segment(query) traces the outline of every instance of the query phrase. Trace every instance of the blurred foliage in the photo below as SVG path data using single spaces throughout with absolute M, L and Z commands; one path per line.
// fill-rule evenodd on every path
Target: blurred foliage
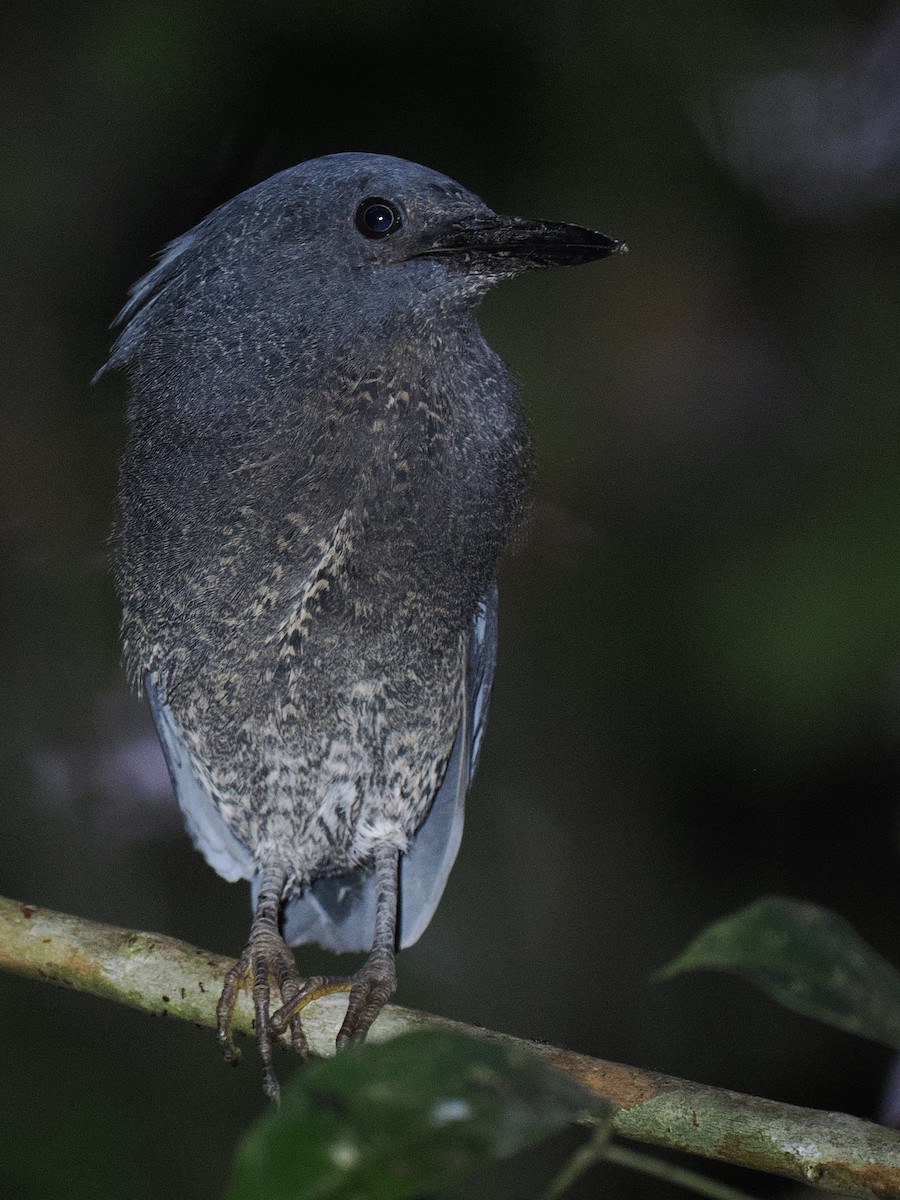
M 504 1159 L 562 1129 L 581 1116 L 609 1117 L 608 1106 L 567 1078 L 521 1050 L 453 1034 L 425 1031 L 399 1037 L 379 1045 L 354 1046 L 333 1059 L 312 1064 L 297 1072 L 285 1091 L 281 1107 L 269 1113 L 247 1134 L 238 1150 L 229 1200 L 397 1200 L 420 1195 Z
M 647 979 L 700 925 L 766 891 L 799 893 L 843 913 L 896 960 L 898 736 L 900 220 L 889 188 L 896 136 L 894 69 L 882 78 L 869 47 L 890 28 L 894 7 L 876 2 L 597 3 L 580 0 L 461 0 L 451 9 L 399 0 L 390 8 L 293 0 L 81 0 L 50 6 L 9 0 L 0 19 L 0 249 L 3 293 L 0 467 L 0 730 L 5 788 L 0 813 L 0 891 L 123 925 L 160 929 L 224 951 L 244 944 L 247 891 L 217 879 L 187 844 L 142 712 L 124 694 L 118 668 L 118 609 L 105 562 L 125 401 L 123 380 L 87 387 L 109 346 L 108 323 L 158 248 L 243 187 L 308 156 L 351 148 L 399 154 L 452 174 L 500 210 L 584 222 L 629 241 L 631 255 L 593 268 L 519 280 L 486 300 L 482 326 L 519 378 L 539 453 L 531 539 L 503 568 L 500 669 L 461 855 L 438 914 L 423 941 L 400 958 L 401 1001 L 607 1056 L 820 1107 L 874 1111 L 887 1054 L 838 1033 L 804 1028 L 717 975 L 654 989 Z M 254 1071 L 224 1072 L 211 1038 L 0 980 L 0 1095 L 21 1133 L 0 1147 L 0 1189 L 26 1200 L 72 1189 L 68 1146 L 83 1148 L 86 1129 L 105 1131 L 96 1195 L 134 1197 L 148 1176 L 171 1197 L 222 1194 L 233 1146 L 261 1104 Z M 814 173 L 792 175 L 789 130 L 823 153 Z M 843 206 L 829 170 L 855 173 L 854 207 Z M 524 1194 L 533 1170 L 511 1162 L 504 1188 Z M 725 1005 L 740 1036 L 709 1039 Z M 332 971 L 332 959 L 309 952 L 303 969 Z M 39 1165 L 35 1130 L 52 1130 Z M 797 110 L 820 122 L 809 138 Z
M 752 981 L 788 1008 L 853 1033 L 900 1050 L 900 973 L 861 938 L 842 917 L 821 907 L 778 897 L 767 897 L 705 928 L 682 953 L 659 973 L 664 980 L 699 968 L 732 971 Z

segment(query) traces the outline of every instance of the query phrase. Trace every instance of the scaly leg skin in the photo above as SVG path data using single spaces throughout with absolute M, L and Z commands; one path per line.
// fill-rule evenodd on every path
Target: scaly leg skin
M 264 871 L 248 943 L 239 959 L 227 973 L 217 1008 L 218 1039 L 228 1061 L 235 1062 L 240 1055 L 232 1039 L 233 1010 L 241 988 L 250 981 L 254 1005 L 256 1038 L 264 1069 L 264 1091 L 276 1102 L 281 1091 L 272 1064 L 272 1045 L 274 1033 L 269 1015 L 271 980 L 275 981 L 283 1003 L 287 1005 L 296 1001 L 304 986 L 298 974 L 293 955 L 279 932 L 281 897 L 287 875 L 283 869 L 271 868 Z M 297 1015 L 284 1025 L 290 1028 L 292 1047 L 304 1057 L 309 1051 L 299 1019 Z
M 397 983 L 393 948 L 387 953 L 374 948 L 365 964 L 352 978 L 347 1012 L 336 1039 L 336 1044 L 338 1051 L 351 1042 L 362 1042 L 375 1019 L 396 989 Z
M 336 1046 L 340 1050 L 349 1043 L 362 1041 L 381 1010 L 396 989 L 395 949 L 397 937 L 398 880 L 399 851 L 383 850 L 376 854 L 375 865 L 377 894 L 374 938 L 371 952 L 364 966 L 351 977 L 319 977 L 308 979 L 291 999 L 285 997 L 285 1004 L 270 1018 L 269 1029 L 276 1035 L 299 1022 L 299 1013 L 308 1003 L 322 995 L 342 991 L 350 992 L 347 1012 L 336 1039 Z

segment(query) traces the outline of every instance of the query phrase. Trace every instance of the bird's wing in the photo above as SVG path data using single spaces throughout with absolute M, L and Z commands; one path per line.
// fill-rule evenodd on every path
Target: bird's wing
M 173 786 L 186 826 L 195 845 L 203 854 L 210 865 L 226 880 L 253 879 L 257 869 L 251 853 L 230 831 L 206 789 L 193 773 L 187 751 L 180 737 L 171 710 L 162 700 L 150 674 L 144 678 L 144 688 L 166 760 Z
M 496 662 L 497 624 L 497 590 L 493 586 L 479 605 L 471 624 L 463 708 L 446 772 L 431 809 L 400 861 L 400 905 L 398 942 L 402 949 L 412 944 L 423 934 L 440 900 L 461 841 L 465 798 L 475 771 L 488 711 Z M 321 879 L 287 902 L 284 911 L 284 937 L 290 946 L 314 942 L 333 952 L 367 951 L 372 948 L 376 901 L 374 872 L 362 869 L 344 876 Z

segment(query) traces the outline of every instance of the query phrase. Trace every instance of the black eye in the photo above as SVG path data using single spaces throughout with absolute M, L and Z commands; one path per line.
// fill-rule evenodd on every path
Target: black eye
M 370 238 L 380 238 L 395 232 L 400 228 L 401 222 L 400 215 L 396 208 L 389 202 L 381 198 L 374 197 L 364 200 L 357 210 L 355 220 L 357 227 L 362 234 Z

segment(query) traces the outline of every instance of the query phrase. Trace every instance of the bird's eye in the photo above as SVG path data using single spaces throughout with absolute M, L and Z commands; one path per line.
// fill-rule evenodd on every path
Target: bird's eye
M 401 219 L 398 210 L 389 202 L 381 198 L 373 197 L 363 201 L 357 210 L 355 220 L 358 230 L 365 236 L 371 238 L 382 238 L 397 231 L 400 227 Z

